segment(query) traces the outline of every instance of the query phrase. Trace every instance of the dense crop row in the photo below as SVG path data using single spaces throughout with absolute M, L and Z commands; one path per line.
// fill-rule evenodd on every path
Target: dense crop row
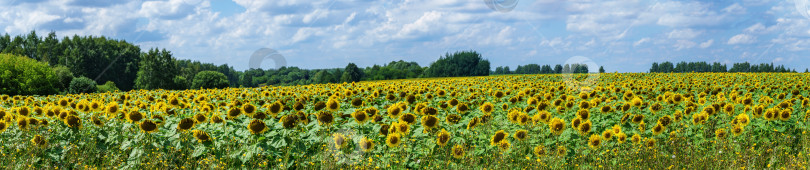
M 234 167 L 313 168 L 363 167 L 370 168 L 416 168 L 445 169 L 449 167 L 470 168 L 535 167 L 558 168 L 562 167 L 693 168 L 724 168 L 731 167 L 804 169 L 808 162 L 807 110 L 810 105 L 807 82 L 810 77 L 804 74 L 703 74 L 602 74 L 594 84 L 580 84 L 582 88 L 573 89 L 560 75 L 526 75 L 403 80 L 298 86 L 167 91 L 161 90 L 34 97 L 26 96 L 0 96 L 0 164 L 10 168 L 88 167 L 111 168 L 131 167 L 222 168 Z M 581 79 L 587 75 L 575 75 Z

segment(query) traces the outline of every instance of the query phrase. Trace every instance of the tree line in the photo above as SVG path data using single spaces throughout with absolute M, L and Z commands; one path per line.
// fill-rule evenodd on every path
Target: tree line
M 301 85 L 317 83 L 336 83 L 361 81 L 430 77 L 482 76 L 490 75 L 490 62 L 474 51 L 461 51 L 443 56 L 424 68 L 415 62 L 393 61 L 387 64 L 361 68 L 352 62 L 343 68 L 319 69 L 303 69 L 296 67 L 284 67 L 277 69 L 251 69 L 239 72 L 226 64 L 218 65 L 189 60 L 178 60 L 169 50 L 154 48 L 144 51 L 138 46 L 123 40 L 110 39 L 103 36 L 66 36 L 60 39 L 55 32 L 50 32 L 44 37 L 39 36 L 35 30 L 28 34 L 13 36 L 6 34 L 0 37 L 0 50 L 3 60 L 25 62 L 29 65 L 36 66 L 36 73 L 43 75 L 13 74 L 32 70 L 14 66 L 15 62 L 2 62 L 0 73 L 7 81 L 0 82 L 5 87 L 0 87 L 0 94 L 25 95 L 36 94 L 41 95 L 106 91 L 142 89 L 164 89 L 175 90 L 205 88 L 244 87 L 256 87 L 268 85 Z M 32 89 L 26 81 L 50 84 L 46 86 L 37 84 L 45 89 L 27 90 L 21 89 Z M 20 56 L 30 60 L 13 59 Z
M 782 65 L 776 66 L 772 63 L 751 64 L 747 62 L 739 63 L 733 63 L 731 68 L 728 69 L 727 65 L 722 63 L 714 62 L 710 64 L 706 62 L 681 62 L 674 64 L 671 62 L 668 61 L 660 63 L 654 62 L 651 67 L 649 73 L 676 73 L 699 72 L 784 72 L 791 72 L 795 73 L 797 71 L 795 69 L 791 70 Z
M 589 73 L 588 65 L 575 63 L 573 64 L 567 64 L 563 65 L 559 64 L 555 65 L 553 68 L 549 65 L 543 65 L 541 66 L 537 64 L 518 65 L 518 67 L 512 72 L 508 66 L 500 66 L 496 68 L 492 74 L 550 74 L 573 73 Z M 600 66 L 598 70 L 600 74 L 605 72 L 603 66 Z

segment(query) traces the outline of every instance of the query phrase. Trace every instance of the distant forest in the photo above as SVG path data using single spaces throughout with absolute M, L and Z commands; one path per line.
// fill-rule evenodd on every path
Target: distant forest
M 462 51 L 446 54 L 426 67 L 421 66 L 415 62 L 395 61 L 386 64 L 360 68 L 355 63 L 349 63 L 343 68 L 321 69 L 303 69 L 296 67 L 282 67 L 278 69 L 251 69 L 243 71 L 237 71 L 227 64 L 218 65 L 189 60 L 178 60 L 169 50 L 156 48 L 144 51 L 138 46 L 123 40 L 109 39 L 103 36 L 67 36 L 60 39 L 55 32 L 50 32 L 44 37 L 39 36 L 35 30 L 28 34 L 13 36 L 6 34 L 0 37 L 0 53 L 5 61 L 29 62 L 29 60 L 15 59 L 10 57 L 20 56 L 32 59 L 31 61 L 40 63 L 26 63 L 27 65 L 36 66 L 44 65 L 48 69 L 41 76 L 25 77 L 27 75 L 5 74 L 9 81 L 0 82 L 0 94 L 59 94 L 118 90 L 125 91 L 136 89 L 161 89 L 178 90 L 194 88 L 221 88 L 223 81 L 229 87 L 256 87 L 268 85 L 301 85 L 319 83 L 331 83 L 354 82 L 366 80 L 379 80 L 432 77 L 486 76 L 491 73 L 489 60 L 484 59 L 477 51 Z M 55 89 L 27 90 L 25 81 L 45 80 L 40 77 L 55 77 L 54 81 L 43 87 L 52 87 Z M 0 72 L 14 73 L 29 72 L 9 62 L 2 62 L 7 66 L 0 65 Z M 69 89 L 75 86 L 83 89 Z M 84 90 L 90 87 L 95 87 L 90 90 Z M 197 74 L 203 72 L 207 74 Z
M 649 73 L 677 73 L 700 72 L 779 72 L 784 73 L 791 72 L 796 73 L 795 69 L 791 70 L 782 65 L 774 66 L 773 63 L 767 64 L 768 63 L 755 64 L 751 64 L 747 62 L 741 63 L 734 63 L 730 69 L 728 69 L 726 64 L 722 64 L 717 62 L 710 64 L 706 62 L 680 62 L 676 64 L 667 61 L 667 62 L 660 63 L 654 62 L 651 67 Z M 806 73 L 809 70 L 805 70 Z

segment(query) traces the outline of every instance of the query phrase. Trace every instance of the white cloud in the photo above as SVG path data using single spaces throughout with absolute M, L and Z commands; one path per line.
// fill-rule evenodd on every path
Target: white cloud
M 745 29 L 744 28 L 744 32 L 751 33 L 758 33 L 762 32 L 766 30 L 766 27 L 761 23 L 757 23 Z
M 750 44 L 755 42 L 757 38 L 747 34 L 739 34 L 732 37 L 728 40 L 727 44 L 733 45 L 738 44 Z
M 674 30 L 668 34 L 668 38 L 673 39 L 690 39 L 694 38 L 698 36 L 703 32 L 701 31 L 696 31 L 692 29 L 676 29 L 678 30 Z
M 634 48 L 636 46 L 638 46 L 650 41 L 650 38 L 645 37 L 645 38 L 640 39 L 633 44 Z
M 697 45 L 696 43 L 688 40 L 677 40 L 675 44 L 673 45 L 676 49 L 677 50 L 687 49 L 692 48 Z
M 714 40 L 715 39 L 711 39 L 705 42 L 700 43 L 699 47 L 702 48 L 707 48 L 711 46 L 713 44 Z

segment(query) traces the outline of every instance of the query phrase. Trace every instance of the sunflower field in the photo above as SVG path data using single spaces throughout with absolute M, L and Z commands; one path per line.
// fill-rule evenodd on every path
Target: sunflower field
M 520 75 L 398 80 L 295 86 L 186 90 L 182 91 L 148 90 L 69 95 L 33 96 L 0 96 L 0 165 L 10 169 L 53 169 L 57 168 L 108 169 L 156 168 L 201 169 L 261 168 L 266 169 L 452 169 L 494 169 L 498 168 L 554 169 L 571 168 L 696 169 L 751 168 L 807 169 L 810 152 L 807 131 L 810 89 L 810 75 L 785 73 L 694 73 L 678 74 L 610 73 L 589 84 L 577 81 L 566 82 L 562 75 Z M 588 75 L 573 75 L 581 80 Z

